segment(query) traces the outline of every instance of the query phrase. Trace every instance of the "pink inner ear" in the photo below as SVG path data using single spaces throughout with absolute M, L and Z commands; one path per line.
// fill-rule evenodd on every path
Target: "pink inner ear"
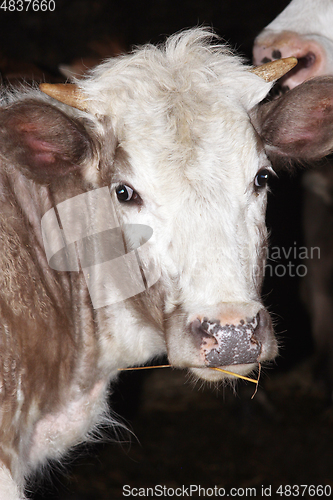
M 75 171 L 80 170 L 82 166 L 92 154 L 92 142 L 89 131 L 80 120 L 68 116 L 62 111 L 46 103 L 32 99 L 19 102 L 1 110 L 0 131 L 7 157 L 21 167 L 26 175 L 36 176 L 42 182 L 60 176 L 64 176 Z
M 39 164 L 54 164 L 56 161 L 56 156 L 61 154 L 61 150 L 55 146 L 55 144 L 49 142 L 35 137 L 29 134 L 24 134 L 26 144 L 30 149 L 35 159 L 35 162 Z
M 36 158 L 36 162 L 39 162 L 45 164 L 51 163 L 55 163 L 55 158 L 53 154 L 51 153 L 40 153 L 42 154 L 37 154 L 35 158 Z
M 31 148 L 37 152 L 39 151 L 44 152 L 49 152 L 60 153 L 60 149 L 56 147 L 55 148 L 55 144 L 48 142 L 26 134 L 25 137 L 26 144 L 31 147 Z

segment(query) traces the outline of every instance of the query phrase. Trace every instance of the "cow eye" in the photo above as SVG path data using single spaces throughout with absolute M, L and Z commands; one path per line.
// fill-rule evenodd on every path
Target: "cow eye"
M 140 206 L 144 203 L 143 202 L 139 194 L 129 186 L 124 184 L 120 184 L 115 189 L 118 200 L 121 203 L 126 203 L 135 204 Z
M 133 197 L 134 193 L 134 190 L 130 187 L 126 185 L 119 185 L 116 189 L 116 193 L 117 197 L 120 202 L 126 202 L 130 201 Z
M 267 169 L 262 169 L 257 173 L 255 178 L 254 181 L 254 185 L 256 189 L 260 189 L 265 187 L 267 185 L 270 178 L 270 171 Z

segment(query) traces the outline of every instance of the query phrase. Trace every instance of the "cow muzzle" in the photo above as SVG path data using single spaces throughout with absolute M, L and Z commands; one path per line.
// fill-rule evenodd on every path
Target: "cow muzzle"
M 253 56 L 254 64 L 260 67 L 263 63 L 267 64 L 267 61 L 273 61 L 293 56 L 297 58 L 298 64 L 279 80 L 281 88 L 288 91 L 301 83 L 313 77 L 330 73 L 327 69 L 327 56 L 325 48 L 325 38 L 313 36 L 308 38 L 291 31 L 283 31 L 279 33 L 272 30 L 264 30 L 256 39 L 253 49 Z M 330 48 L 331 41 L 326 41 Z
M 193 315 L 186 319 L 177 314 L 177 322 L 182 319 L 186 321 L 185 330 L 181 336 L 172 333 L 182 328 L 171 321 L 168 338 L 167 337 L 169 359 L 172 365 L 179 367 L 189 367 L 200 378 L 211 380 L 218 380 L 225 377 L 222 373 L 209 369 L 218 367 L 244 375 L 250 372 L 260 363 L 274 359 L 278 352 L 277 345 L 270 316 L 266 309 L 258 302 L 247 304 L 221 304 L 216 308 L 208 308 L 204 314 Z
M 265 309 L 261 309 L 255 317 L 242 319 L 230 320 L 227 323 L 221 324 L 221 320 L 210 320 L 205 317 L 202 320 L 196 319 L 191 323 L 190 328 L 193 335 L 199 343 L 200 355 L 205 366 L 210 367 L 216 367 L 246 364 L 250 364 L 260 362 L 266 338 L 272 331 L 272 326 L 270 317 L 268 313 Z

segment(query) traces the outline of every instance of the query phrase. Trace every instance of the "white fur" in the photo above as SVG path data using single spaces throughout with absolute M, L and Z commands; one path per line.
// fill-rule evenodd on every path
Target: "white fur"
M 131 167 L 131 173 L 116 172 L 111 188 L 111 195 L 119 211 L 119 218 L 124 223 L 146 224 L 155 231 L 141 260 L 147 267 L 152 260 L 160 269 L 161 277 L 160 284 L 166 293 L 165 312 L 171 314 L 177 304 L 181 304 L 188 317 L 214 307 L 218 315 L 220 302 L 256 303 L 257 310 L 261 307 L 253 276 L 257 261 L 257 253 L 265 234 L 266 190 L 254 194 L 253 183 L 256 174 L 261 167 L 271 168 L 269 162 L 259 143 L 249 118 L 249 111 L 264 98 L 271 86 L 247 70 L 239 59 L 223 46 L 215 44 L 212 35 L 201 29 L 196 29 L 171 37 L 164 47 L 145 46 L 130 55 L 110 60 L 96 68 L 89 77 L 78 83 L 85 96 L 89 111 L 98 118 L 107 113 L 120 145 L 125 151 Z M 124 363 L 133 361 L 134 348 L 140 362 L 161 351 L 162 332 L 151 333 L 151 327 L 137 324 L 131 312 L 121 315 L 122 329 L 126 329 L 126 336 L 117 339 L 117 349 L 113 337 L 101 341 L 111 346 L 103 352 L 120 352 Z M 129 184 L 139 193 L 144 202 L 142 207 L 118 205 L 114 189 L 120 183 Z M 112 312 L 112 321 L 117 320 Z
M 21 494 L 17 485 L 14 481 L 8 469 L 0 462 L 0 498 L 4 500 L 24 500 L 25 497 Z
M 329 39 L 333 40 L 332 26 L 333 24 L 333 4 L 331 0 L 292 0 L 279 16 L 268 25 L 267 28 L 276 31 L 286 30 L 295 31 L 298 33 L 305 35 L 318 35 L 326 37 Z
M 97 423 L 106 410 L 105 405 L 105 398 L 106 384 L 104 380 L 97 382 L 89 394 L 85 396 L 78 391 L 77 397 L 72 397 L 68 405 L 58 412 L 46 415 L 43 419 L 38 422 L 35 428 L 30 449 L 29 462 L 34 469 L 40 464 L 44 463 L 46 458 L 58 459 L 62 457 L 63 451 L 80 442 Z
M 101 65 L 80 85 L 86 95 L 90 110 L 95 114 L 108 113 L 111 117 L 116 136 L 129 157 L 134 174 L 126 179 L 118 178 L 135 187 L 144 200 L 146 206 L 139 212 L 126 206 L 121 216 L 125 221 L 150 225 L 155 232 L 151 242 L 153 257 L 163 256 L 162 271 L 166 275 L 181 274 L 183 298 L 191 310 L 201 303 L 214 304 L 223 296 L 225 300 L 247 300 L 250 292 L 241 268 L 244 258 L 249 271 L 253 266 L 258 236 L 255 227 L 258 222 L 262 227 L 265 207 L 265 195 L 255 197 L 250 189 L 255 175 L 261 166 L 270 166 L 265 155 L 259 155 L 256 147 L 255 134 L 248 117 L 250 109 L 264 98 L 271 86 L 246 70 L 240 60 L 222 46 L 210 45 L 210 35 L 199 29 L 171 38 L 164 50 L 149 46 L 123 58 L 114 59 Z M 211 282 L 205 284 L 203 277 L 208 274 Z M 223 282 L 221 285 L 221 266 L 223 266 Z M 207 246 L 207 234 L 211 235 Z M 201 262 L 201 270 L 195 265 Z

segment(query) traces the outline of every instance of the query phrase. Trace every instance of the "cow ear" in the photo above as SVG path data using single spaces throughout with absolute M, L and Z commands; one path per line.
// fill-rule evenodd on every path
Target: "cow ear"
M 92 157 L 93 145 L 89 135 L 81 122 L 67 115 L 59 109 L 44 102 L 31 99 L 15 103 L 4 108 L 0 112 L 0 150 L 5 160 L 20 167 L 26 174 L 43 182 L 52 178 L 62 176 L 79 169 Z
M 277 99 L 259 106 L 254 123 L 265 145 L 266 152 L 273 164 L 289 165 L 294 161 L 306 164 L 319 160 L 333 151 L 333 77 L 323 77 L 308 81 L 293 89 Z

